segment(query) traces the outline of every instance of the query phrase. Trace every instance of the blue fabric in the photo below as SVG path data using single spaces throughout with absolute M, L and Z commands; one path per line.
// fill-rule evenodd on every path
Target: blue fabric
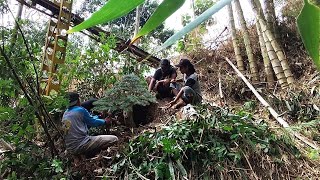
M 76 152 L 81 146 L 87 143 L 90 139 L 89 140 L 88 130 L 88 126 L 94 127 L 104 125 L 105 121 L 96 117 L 91 116 L 87 110 L 82 107 L 78 106 L 74 106 L 67 109 L 63 116 L 62 120 L 63 126 L 62 125 L 65 135 L 65 141 L 67 149 L 68 150 L 72 152 Z
M 98 118 L 98 116 L 94 116 L 90 115 L 88 111 L 85 109 L 80 107 L 79 110 L 81 112 L 84 114 L 84 121 L 88 126 L 93 127 L 101 126 L 105 124 L 105 120 L 101 119 Z

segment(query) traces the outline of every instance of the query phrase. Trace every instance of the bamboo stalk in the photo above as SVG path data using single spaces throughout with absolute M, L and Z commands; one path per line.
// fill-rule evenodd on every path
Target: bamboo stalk
M 280 42 L 280 36 L 277 27 L 277 23 L 275 11 L 274 2 L 273 0 L 263 0 L 263 4 L 265 5 L 265 10 L 266 20 L 271 31 L 274 34 L 277 41 Z
M 262 30 L 259 21 L 259 19 L 263 19 L 264 18 L 263 14 L 259 13 L 258 14 L 256 10 L 257 8 L 253 0 L 251 0 L 251 3 L 255 12 L 257 15 L 257 23 L 261 30 L 262 35 L 264 40 L 267 51 L 267 53 L 271 62 L 272 67 L 279 82 L 279 83 L 283 88 L 288 86 L 287 81 L 287 79 L 283 71 L 283 69 L 279 60 L 269 40 L 266 35 Z
M 263 40 L 263 35 L 262 35 L 259 23 L 256 23 L 256 27 L 259 39 L 259 42 L 262 55 L 264 64 L 264 68 L 266 75 L 269 89 L 271 87 L 273 87 L 275 79 L 274 81 L 274 78 L 272 68 L 269 57 L 267 51 L 264 39 Z
M 35 109 L 35 114 L 44 130 L 49 142 L 49 146 L 51 147 L 51 154 L 53 158 L 54 156 L 54 155 L 58 154 L 58 152 L 55 147 L 54 142 L 44 121 L 43 120 L 43 116 L 41 116 L 41 111 L 36 107 L 35 103 L 31 97 L 30 96 L 26 88 L 23 84 L 21 80 L 12 65 L 10 60 L 5 52 L 5 50 L 1 48 L 0 47 L 0 51 L 4 59 L 12 73 L 13 78 L 16 80 L 19 86 L 23 92 L 30 105 L 34 107 Z
M 231 30 L 233 46 L 236 60 L 237 64 L 237 66 L 242 73 L 244 73 L 245 70 L 243 60 L 242 58 L 240 49 L 238 41 L 239 41 L 236 34 L 236 30 L 234 21 L 233 12 L 231 4 L 228 5 L 229 21 L 229 25 Z
M 280 62 L 270 42 L 266 36 L 266 34 L 262 33 L 263 38 L 266 46 L 267 53 L 269 57 L 272 67 L 279 82 L 279 83 L 283 88 L 288 86 L 287 79 L 284 73 Z
M 245 83 L 250 89 L 257 98 L 261 103 L 261 104 L 267 108 L 272 116 L 285 128 L 286 128 L 290 127 L 288 123 L 272 108 L 269 104 L 255 89 L 251 84 L 245 77 L 233 64 L 227 57 L 225 59 L 233 69 L 234 69 L 237 74 Z M 291 130 L 289 130 L 294 136 L 306 144 L 313 148 L 317 150 L 319 149 L 318 145 L 312 141 L 300 134 Z
M 243 32 L 243 38 L 249 62 L 250 72 L 252 76 L 253 81 L 255 82 L 259 80 L 258 70 L 256 60 L 254 57 L 251 45 L 250 38 L 248 30 L 241 6 L 239 2 L 239 0 L 234 0 L 235 9 L 237 10 L 237 14 L 240 22 L 241 28 Z
M 284 73 L 287 79 L 288 84 L 292 84 L 294 81 L 293 75 L 288 64 L 288 62 L 286 58 L 282 49 L 276 39 L 274 35 L 271 31 L 267 24 L 263 15 L 261 5 L 259 1 L 260 0 L 250 0 L 252 5 L 253 5 L 253 10 L 258 17 L 258 22 L 260 23 L 261 29 L 263 34 L 266 34 L 266 36 L 269 40 L 279 60 L 282 67 Z

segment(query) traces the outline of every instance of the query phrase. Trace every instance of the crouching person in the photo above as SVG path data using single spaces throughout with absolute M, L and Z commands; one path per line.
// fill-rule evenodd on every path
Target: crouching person
M 170 66 L 170 61 L 167 59 L 162 59 L 160 63 L 160 68 L 158 68 L 149 82 L 149 87 L 148 88 L 150 92 L 154 91 L 157 93 L 156 96 L 157 99 L 167 98 L 168 97 L 172 98 L 173 96 L 172 89 L 176 87 L 175 82 L 170 82 L 173 81 L 176 79 L 177 75 L 175 68 L 171 65 Z
M 91 116 L 88 111 L 84 108 L 80 106 L 79 94 L 71 92 L 73 93 L 68 93 L 69 101 L 69 107 L 65 112 L 62 119 L 62 125 L 65 136 L 65 142 L 67 151 L 72 154 L 78 155 L 83 154 L 81 155 L 91 156 L 99 152 L 100 150 L 105 149 L 118 141 L 117 137 L 113 135 L 109 135 L 89 136 L 88 133 L 88 127 L 94 127 L 106 125 L 111 125 L 111 120 L 107 118 L 105 119 L 100 119 L 96 117 Z
M 180 71 L 184 76 L 184 88 L 183 86 L 180 90 L 178 89 L 174 89 L 173 92 L 176 96 L 173 101 L 169 102 L 166 107 L 171 107 L 175 109 L 179 108 L 188 104 L 196 105 L 197 104 L 201 103 L 202 99 L 201 90 L 199 81 L 198 76 L 196 73 L 194 66 L 188 59 L 181 59 L 178 65 L 174 66 L 179 67 Z

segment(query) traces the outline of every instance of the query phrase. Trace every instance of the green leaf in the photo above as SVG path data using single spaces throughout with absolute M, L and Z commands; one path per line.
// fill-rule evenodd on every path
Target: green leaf
M 173 180 L 175 180 L 175 175 L 172 161 L 169 157 L 169 169 L 170 175 L 172 179 Z
M 233 127 L 228 125 L 224 125 L 226 126 L 223 126 L 223 130 L 228 131 L 229 131 L 233 130 Z
M 176 161 L 177 165 L 177 166 L 184 179 L 187 179 L 187 175 L 188 175 L 186 170 L 182 164 L 180 160 L 178 160 Z
M 320 46 L 319 47 L 320 39 L 320 8 L 308 2 L 308 0 L 304 0 L 305 3 L 303 8 L 298 17 L 297 22 L 298 28 L 304 44 L 309 54 L 315 63 L 318 69 L 320 70 L 319 50 Z
M 164 42 L 164 44 L 156 51 L 158 52 L 166 48 L 174 43 L 183 37 L 183 36 L 191 31 L 203 22 L 211 18 L 211 16 L 217 12 L 225 6 L 229 4 L 233 0 L 221 0 L 218 2 L 199 16 L 193 21 L 188 24 L 182 29 L 178 32 L 173 35 L 168 39 Z
M 235 139 L 240 136 L 239 135 L 239 134 L 234 134 L 230 136 L 230 139 Z
M 168 139 L 164 139 L 162 140 L 163 148 L 164 152 L 169 153 L 173 152 L 172 151 L 173 144 L 174 142 L 172 140 Z
M 81 30 L 89 28 L 96 25 L 109 22 L 115 19 L 125 15 L 135 8 L 139 5 L 143 3 L 145 0 L 121 0 L 121 2 L 118 0 L 109 0 L 102 8 L 94 13 L 93 13 L 91 17 L 80 24 L 69 30 L 68 29 L 68 33 L 71 33 L 81 31 Z
M 140 30 L 137 34 L 132 40 L 131 42 L 133 42 L 140 37 L 147 34 L 156 28 L 162 23 L 177 10 L 184 4 L 185 0 L 164 0 L 157 8 L 145 24 Z

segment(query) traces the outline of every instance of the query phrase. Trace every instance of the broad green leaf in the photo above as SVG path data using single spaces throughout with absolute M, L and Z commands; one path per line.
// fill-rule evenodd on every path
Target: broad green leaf
M 161 24 L 170 16 L 184 4 L 185 0 L 164 0 L 157 8 L 155 11 L 133 39 L 132 40 L 131 42 L 133 42 L 142 36 L 147 34 L 156 28 Z
M 132 10 L 145 1 L 146 0 L 120 0 L 122 1 L 116 0 L 109 0 L 101 9 L 94 13 L 93 13 L 91 17 L 80 24 L 69 30 L 68 29 L 68 33 L 71 33 L 80 31 L 84 29 L 86 29 L 99 24 L 106 23 L 127 14 Z
M 320 40 L 320 8 L 308 2 L 308 0 L 304 0 L 305 3 L 303 8 L 298 17 L 297 22 L 299 31 L 302 38 L 302 40 L 309 54 L 314 61 L 319 70 L 320 70 L 320 66 L 319 53 L 320 48 L 319 44 Z
M 218 2 L 199 16 L 193 21 L 188 24 L 182 29 L 178 32 L 173 35 L 167 40 L 164 43 L 157 51 L 158 52 L 166 48 L 174 43 L 183 37 L 183 36 L 191 31 L 203 22 L 211 18 L 211 16 L 217 12 L 225 6 L 229 4 L 233 0 L 221 0 Z

